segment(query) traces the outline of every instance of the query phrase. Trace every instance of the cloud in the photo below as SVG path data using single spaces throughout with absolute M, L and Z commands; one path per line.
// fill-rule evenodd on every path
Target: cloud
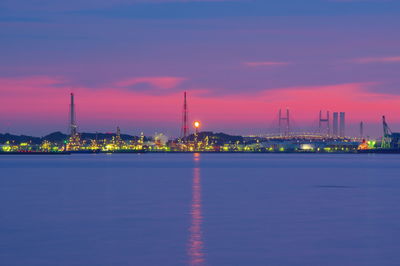
M 158 89 L 169 89 L 174 88 L 181 84 L 182 82 L 186 80 L 186 78 L 169 76 L 162 76 L 158 77 L 139 77 L 131 78 L 120 81 L 114 84 L 118 87 L 134 87 L 141 84 L 146 84 Z
M 375 63 L 400 63 L 400 56 L 396 56 L 392 57 L 375 57 L 359 58 L 351 60 L 351 62 L 356 63 L 362 64 Z
M 248 67 L 255 67 L 272 66 L 285 66 L 291 64 L 287 62 L 286 62 L 266 61 L 258 61 L 254 62 L 245 62 L 242 64 Z
M 188 101 L 190 112 L 190 120 L 202 120 L 205 130 L 223 131 L 229 129 L 234 131 L 248 129 L 251 134 L 251 129 L 267 124 L 275 118 L 278 109 L 288 107 L 292 110 L 292 114 L 297 123 L 305 123 L 314 121 L 320 109 L 347 112 L 349 123 L 356 123 L 360 121 L 375 123 L 380 121 L 380 116 L 386 113 L 395 123 L 400 121 L 395 119 L 400 117 L 400 96 L 371 91 L 376 83 L 347 83 L 342 84 L 315 86 L 307 86 L 270 89 L 259 92 L 233 93 L 218 97 L 208 93 L 206 89 L 196 91 L 188 90 Z M 127 129 L 133 125 L 138 129 L 149 128 L 156 128 L 162 132 L 168 130 L 174 134 L 178 134 L 181 119 L 182 91 L 175 91 L 161 96 L 133 90 L 127 90 L 121 87 L 113 87 L 97 89 L 86 87 L 77 87 L 72 91 L 76 94 L 77 117 L 81 130 L 101 130 L 113 128 L 115 124 Z M 65 129 L 68 119 L 69 94 L 72 90 L 66 85 L 61 84 L 62 79 L 49 77 L 0 78 L 0 97 L 2 101 L 0 112 L 5 115 L 0 118 L 0 131 L 5 131 L 4 126 L 9 118 L 10 129 L 21 128 L 22 133 L 31 133 L 32 128 L 40 124 L 42 130 L 49 132 L 60 129 Z

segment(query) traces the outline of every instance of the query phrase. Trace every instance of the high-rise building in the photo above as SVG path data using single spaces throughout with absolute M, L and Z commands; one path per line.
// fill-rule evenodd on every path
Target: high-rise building
M 340 122 L 339 133 L 340 137 L 344 137 L 345 135 L 345 112 L 340 112 Z
M 338 136 L 339 134 L 338 128 L 339 129 L 338 117 L 339 119 L 338 112 L 334 112 L 333 115 L 333 134 L 334 136 Z

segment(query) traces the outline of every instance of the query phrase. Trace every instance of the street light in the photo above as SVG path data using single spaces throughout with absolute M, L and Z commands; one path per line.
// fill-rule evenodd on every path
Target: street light
M 198 134 L 198 130 L 200 126 L 200 122 L 199 121 L 195 121 L 194 124 L 196 135 Z
M 198 121 L 194 121 L 193 125 L 195 129 L 194 139 L 195 145 L 195 149 L 199 148 L 198 147 L 198 132 L 199 134 L 198 130 L 199 132 L 200 122 Z

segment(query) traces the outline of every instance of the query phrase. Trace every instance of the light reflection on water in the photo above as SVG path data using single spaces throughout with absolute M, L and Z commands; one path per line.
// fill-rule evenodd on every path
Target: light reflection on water
M 191 211 L 191 224 L 189 229 L 188 252 L 189 261 L 189 265 L 205 265 L 204 250 L 204 243 L 202 237 L 202 222 L 203 218 L 202 214 L 201 187 L 200 168 L 198 164 L 200 159 L 200 153 L 194 153 L 195 168 L 193 170 L 192 194 Z

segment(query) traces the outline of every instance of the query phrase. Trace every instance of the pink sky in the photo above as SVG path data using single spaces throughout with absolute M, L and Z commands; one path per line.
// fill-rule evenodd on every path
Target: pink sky
M 349 83 L 324 86 L 294 87 L 263 90 L 256 93 L 239 93 L 216 97 L 206 90 L 191 90 L 188 94 L 188 100 L 191 120 L 201 120 L 205 130 L 219 130 L 239 128 L 245 128 L 248 133 L 261 133 L 263 128 L 267 131 L 275 118 L 279 108 L 289 108 L 296 123 L 303 122 L 308 125 L 315 123 L 319 110 L 344 111 L 348 114 L 347 121 L 353 124 L 360 122 L 373 124 L 379 122 L 382 114 L 389 114 L 389 121 L 398 123 L 400 116 L 400 96 L 374 92 L 370 89 L 380 84 L 370 83 Z M 72 89 L 76 96 L 77 118 L 81 130 L 94 131 L 96 125 L 100 130 L 111 131 L 118 125 L 127 130 L 152 128 L 175 135 L 179 134 L 179 125 L 181 117 L 182 97 L 182 91 L 173 90 L 162 95 L 154 95 L 118 87 L 113 87 L 98 89 L 82 87 Z M 13 119 L 8 121 L 12 124 L 17 124 L 49 124 L 55 127 L 46 127 L 46 131 L 59 130 L 65 131 L 67 124 L 69 98 L 70 88 L 60 84 L 65 83 L 66 79 L 41 76 L 42 77 L 12 78 L 0 78 L 0 96 L 3 102 L 0 108 L 0 113 L 13 113 Z M 167 78 L 163 77 L 143 78 L 138 77 L 130 80 L 142 80 L 165 90 L 167 86 L 159 80 L 165 79 L 168 85 L 176 85 L 173 77 Z
M 152 1 L 104 0 L 75 0 L 63 1 L 43 0 L 39 6 L 27 0 L 3 0 L 0 9 L 0 133 L 9 132 L 19 134 L 42 135 L 58 130 L 66 132 L 68 125 L 68 94 L 75 91 L 80 131 L 113 131 L 119 125 L 123 132 L 132 134 L 162 132 L 170 136 L 179 135 L 183 91 L 188 91 L 190 118 L 202 120 L 204 130 L 219 131 L 234 134 L 261 134 L 270 131 L 274 126 L 279 108 L 291 110 L 294 128 L 301 130 L 316 130 L 319 110 L 346 111 L 348 133 L 356 135 L 359 121 L 364 121 L 366 134 L 377 136 L 381 134 L 381 116 L 386 115 L 393 131 L 400 131 L 399 99 L 400 93 L 400 1 L 278 0 L 156 0 Z

